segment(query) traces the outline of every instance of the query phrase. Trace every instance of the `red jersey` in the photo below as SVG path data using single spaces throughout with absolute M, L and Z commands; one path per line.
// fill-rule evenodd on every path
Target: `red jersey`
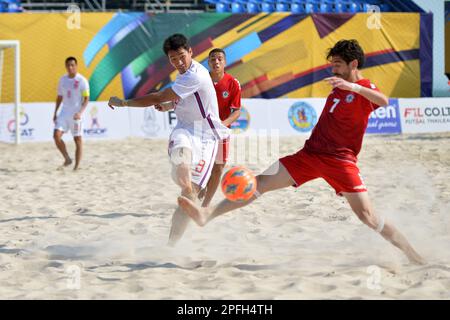
M 368 119 L 371 112 L 379 107 L 362 96 L 354 92 L 343 90 L 335 87 L 328 97 L 324 108 L 317 124 L 313 130 L 311 136 L 305 143 L 304 150 L 314 153 L 327 154 L 339 159 L 349 160 L 353 162 L 357 162 L 357 156 L 361 149 L 363 137 L 368 124 Z M 379 91 L 368 79 L 362 79 L 356 82 L 356 83 L 364 87 Z
M 219 112 L 219 118 L 223 121 L 229 117 L 231 113 L 232 109 L 241 109 L 241 88 L 239 82 L 235 78 L 225 72 L 224 75 L 220 81 L 214 84 L 216 92 L 218 102 Z

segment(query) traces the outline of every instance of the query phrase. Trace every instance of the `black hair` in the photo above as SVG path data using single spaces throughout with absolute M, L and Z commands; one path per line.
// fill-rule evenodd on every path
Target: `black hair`
M 215 53 L 221 53 L 225 56 L 223 57 L 226 57 L 225 51 L 223 49 L 219 48 L 215 48 L 213 49 L 209 52 L 208 57 L 210 57 Z
M 180 34 L 173 34 L 164 41 L 163 48 L 163 50 L 167 56 L 170 50 L 176 51 L 181 48 L 183 48 L 187 50 L 189 50 L 190 46 L 188 41 L 186 37 L 184 35 Z
M 329 48 L 327 55 L 327 60 L 330 60 L 334 56 L 338 56 L 344 60 L 347 64 L 356 59 L 358 62 L 358 69 L 362 68 L 365 62 L 365 58 L 363 50 L 359 44 L 357 40 L 351 39 L 353 40 L 341 40 L 336 43 L 333 48 Z
M 71 61 L 75 61 L 75 64 L 77 64 L 77 59 L 75 57 L 71 56 L 67 58 L 66 57 L 65 64 L 66 64 Z

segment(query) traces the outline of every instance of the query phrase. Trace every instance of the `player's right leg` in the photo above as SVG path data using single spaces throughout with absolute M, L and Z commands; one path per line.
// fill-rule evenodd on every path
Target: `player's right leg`
M 204 208 L 199 206 L 193 201 L 185 197 L 178 197 L 178 203 L 184 210 L 199 226 L 203 226 L 215 218 L 223 214 L 248 205 L 261 195 L 267 192 L 291 186 L 295 184 L 295 182 L 290 175 L 286 168 L 282 165 L 280 161 L 278 161 L 273 164 L 261 174 L 256 177 L 257 181 L 257 190 L 253 196 L 248 201 L 242 202 L 235 202 L 225 199 L 213 208 Z
M 172 178 L 177 185 L 181 187 L 181 195 L 194 201 L 198 192 L 198 187 L 191 183 L 191 165 L 192 153 L 190 149 L 185 147 L 179 147 L 171 150 L 170 155 L 172 166 Z M 177 207 L 172 217 L 172 222 L 169 237 L 169 245 L 173 246 L 180 240 L 186 229 L 189 222 L 189 217 L 184 214 L 181 208 Z
M 384 219 L 383 217 L 376 215 L 371 205 L 367 191 L 366 192 L 342 193 L 349 203 L 352 209 L 361 221 L 368 226 L 381 234 L 388 241 L 405 253 L 405 254 L 412 263 L 419 264 L 426 264 L 425 260 L 418 254 L 410 244 L 404 235 L 394 226 L 392 222 Z
M 55 128 L 53 136 L 56 146 L 63 156 L 65 160 L 63 166 L 69 166 L 72 162 L 71 158 L 69 156 L 64 142 L 62 139 L 62 137 L 64 133 L 64 131 L 60 129 L 56 128 Z

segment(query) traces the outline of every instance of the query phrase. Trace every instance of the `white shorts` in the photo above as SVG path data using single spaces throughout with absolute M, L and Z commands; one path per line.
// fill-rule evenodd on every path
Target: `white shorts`
M 202 189 L 207 186 L 212 171 L 218 148 L 218 141 L 213 137 L 208 136 L 207 138 L 199 136 L 195 136 L 187 130 L 183 129 L 176 129 L 170 134 L 168 152 L 170 157 L 173 150 L 180 148 L 185 148 L 190 149 L 192 153 L 191 166 L 191 181 Z
M 62 131 L 66 133 L 66 132 L 70 131 L 74 137 L 82 136 L 83 125 L 82 124 L 82 120 L 75 120 L 73 119 L 73 115 L 59 115 L 56 120 L 55 127 L 56 128 L 53 129 Z

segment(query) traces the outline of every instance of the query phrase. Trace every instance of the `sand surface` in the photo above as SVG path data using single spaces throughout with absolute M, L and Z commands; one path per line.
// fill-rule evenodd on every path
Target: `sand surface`
M 181 242 L 174 249 L 166 246 L 171 218 L 180 189 L 170 180 L 166 141 L 137 139 L 86 143 L 81 171 L 55 170 L 63 162 L 52 143 L 30 143 L 17 146 L 0 143 L 0 299 L 315 299 L 450 299 L 450 133 L 418 136 L 367 136 L 360 156 L 359 166 L 376 210 L 395 222 L 415 247 L 430 262 L 425 266 L 410 265 L 402 253 L 361 223 L 351 211 L 343 198 L 335 196 L 334 191 L 322 180 L 315 180 L 298 189 L 290 188 L 267 194 L 252 205 L 221 217 L 203 229 L 191 224 Z M 303 138 L 283 138 L 280 142 L 280 155 L 286 155 L 296 151 L 304 142 Z M 276 158 L 267 157 L 247 166 L 259 173 Z M 223 198 L 219 190 L 213 203 Z M 69 138 L 68 149 L 73 152 L 73 144 Z

